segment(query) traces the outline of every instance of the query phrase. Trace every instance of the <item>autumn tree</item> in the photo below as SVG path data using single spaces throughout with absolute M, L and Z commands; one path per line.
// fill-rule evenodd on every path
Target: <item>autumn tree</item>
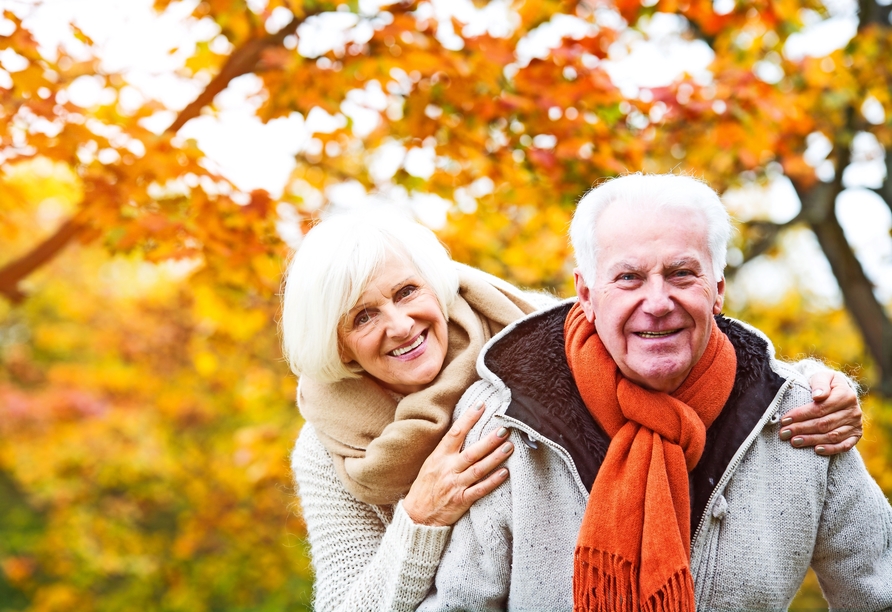
M 857 134 L 870 134 L 882 148 L 888 145 L 888 6 L 865 0 L 860 3 L 858 34 L 844 47 L 825 57 L 786 58 L 783 48 L 791 34 L 833 15 L 823 3 L 785 0 L 743 3 L 653 1 L 504 3 L 484 29 L 440 19 L 434 4 L 410 2 L 382 6 L 273 1 L 257 12 L 232 2 L 200 2 L 193 18 L 213 20 L 234 51 L 219 58 L 203 43 L 183 69 L 184 76 L 209 83 L 160 136 L 149 132 L 140 121 L 159 109 L 151 101 L 134 112 L 123 112 L 115 94 L 106 106 L 78 110 L 65 100 L 65 88 L 77 77 L 97 74 L 98 63 L 43 57 L 16 15 L 6 14 L 16 28 L 5 40 L 24 62 L 4 103 L 6 165 L 38 153 L 66 163 L 81 176 L 86 193 L 80 209 L 51 236 L 0 269 L 0 291 L 12 299 L 20 298 L 19 282 L 76 236 L 84 240 L 100 238 L 113 250 L 143 249 L 156 259 L 201 256 L 208 267 L 241 270 L 242 282 L 254 274 L 276 238 L 269 230 L 270 202 L 259 192 L 245 208 L 210 186 L 222 181 L 201 168 L 201 153 L 175 137 L 177 130 L 211 104 L 234 77 L 252 72 L 263 79 L 265 100 L 258 113 L 263 120 L 321 109 L 340 120 L 342 127 L 317 135 L 299 156 L 294 178 L 282 199 L 306 217 L 319 214 L 305 203 L 307 192 L 325 193 L 330 185 L 355 180 L 371 193 L 401 188 L 412 194 L 433 194 L 454 205 L 444 237 L 458 256 L 525 284 L 566 287 L 568 254 L 560 236 L 577 197 L 599 178 L 627 171 L 684 168 L 703 176 L 722 189 L 781 173 L 792 181 L 803 205 L 799 215 L 781 226 L 757 219 L 744 228 L 746 257 L 765 252 L 785 227 L 806 223 L 817 236 L 876 366 L 878 386 L 887 392 L 892 378 L 892 326 L 836 219 L 834 208 Z M 650 21 L 658 14 L 678 16 L 684 36 L 706 42 L 715 54 L 709 84 L 683 77 L 668 86 L 623 93 L 610 79 L 604 60 L 633 36 L 646 37 Z M 352 12 L 341 42 L 320 55 L 304 57 L 297 40 L 336 9 Z M 431 159 L 435 168 L 425 176 L 414 176 L 403 163 L 389 176 L 373 170 L 384 148 Z M 531 57 L 521 48 L 547 27 L 574 24 L 556 46 Z M 815 137 L 831 143 L 829 171 L 819 179 L 803 155 Z M 357 106 L 378 116 L 369 132 L 357 133 Z M 127 85 L 122 77 L 98 74 L 113 95 Z M 888 202 L 888 180 L 874 190 Z M 530 252 L 549 253 L 551 257 L 530 259 Z
M 43 534 L 0 553 L 6 579 L 46 609 L 99 609 L 91 589 L 136 601 L 140 572 L 150 572 L 154 587 L 181 593 L 174 610 L 223 599 L 232 588 L 246 607 L 287 583 L 286 554 L 276 557 L 258 590 L 234 573 L 200 566 L 201 554 L 217 554 L 235 566 L 249 558 L 235 536 L 252 518 L 270 522 L 273 494 L 256 483 L 287 487 L 287 473 L 271 456 L 284 457 L 295 426 L 287 377 L 275 349 L 276 294 L 284 259 L 283 226 L 302 231 L 330 209 L 332 188 L 349 184 L 378 199 L 414 201 L 416 207 L 447 211 L 439 234 L 456 258 L 518 283 L 570 295 L 572 263 L 565 236 L 578 197 L 600 179 L 632 171 L 689 171 L 724 192 L 789 180 L 802 204 L 798 214 L 781 223 L 765 218 L 744 219 L 736 246 L 742 255 L 729 274 L 776 252 L 785 233 L 806 229 L 814 234 L 837 280 L 847 312 L 820 312 L 805 321 L 797 314 L 810 305 L 789 296 L 777 305 L 745 304 L 740 314 L 763 327 L 792 354 L 820 349 L 839 363 L 867 363 L 866 378 L 875 390 L 892 396 L 892 324 L 839 221 L 838 198 L 851 183 L 846 172 L 868 155 L 884 159 L 885 179 L 868 187 L 892 209 L 890 162 L 892 99 L 890 5 L 879 0 L 858 0 L 856 34 L 842 47 L 820 56 L 795 55 L 789 42 L 799 33 L 831 21 L 844 3 L 789 0 L 561 0 L 478 2 L 455 18 L 451 2 L 206 1 L 191 4 L 191 23 L 207 25 L 212 38 L 200 41 L 176 74 L 198 92 L 191 104 L 169 110 L 146 90 L 135 98 L 126 74 L 108 70 L 89 35 L 72 25 L 70 43 L 51 50 L 39 46 L 28 22 L 28 3 L 4 12 L 0 33 L 0 292 L 6 299 L 0 312 L 1 438 L 0 487 L 15 498 L 18 520 Z M 206 155 L 180 132 L 190 120 L 215 110 L 215 97 L 245 74 L 261 82 L 260 120 L 320 114 L 330 119 L 297 154 L 295 168 L 280 198 L 261 191 L 243 193 L 208 165 Z M 705 75 L 681 74 L 658 86 L 622 86 L 611 71 L 618 57 L 654 37 L 655 24 L 668 18 L 680 40 L 707 47 L 712 58 Z M 181 271 L 164 297 L 123 300 L 79 277 L 99 274 L 98 253 Z M 97 462 L 83 460 L 92 435 L 109 443 L 121 431 L 125 437 L 102 451 L 111 462 L 114 449 L 136 449 L 147 463 L 93 490 L 72 483 L 104 473 Z M 88 570 L 72 574 L 72 558 L 48 553 L 69 531 L 70 512 L 98 525 L 78 548 Z M 880 436 L 864 442 L 873 474 L 886 475 L 890 458 Z M 225 573 L 227 585 L 197 594 L 176 590 L 191 576 L 210 576 Z M 185 504 L 164 496 L 162 481 L 184 488 L 196 473 L 216 486 L 190 490 Z M 146 565 L 135 552 L 147 546 L 157 558 L 159 542 L 179 550 L 174 563 Z M 97 544 L 130 527 L 138 534 L 107 557 L 93 556 Z M 892 432 L 892 407 L 875 397 L 868 400 L 878 431 Z M 73 104 L 70 88 L 86 81 L 103 92 L 95 106 Z M 210 441 L 206 458 L 176 449 L 176 427 L 185 428 L 196 445 Z M 214 513 L 193 511 L 209 498 L 223 514 L 222 538 L 202 526 Z M 241 476 L 227 485 L 212 474 L 237 455 Z M 22 469 L 55 443 L 61 450 L 36 471 Z M 160 338 L 128 320 L 128 314 L 159 326 Z M 129 411 L 97 420 L 104 407 L 125 405 Z M 260 496 L 263 509 L 239 505 L 247 495 Z M 99 306 L 105 298 L 122 314 L 108 318 Z M 133 486 L 144 493 L 129 502 L 119 492 Z M 62 215 L 48 215 L 42 205 L 52 198 Z M 158 13 L 180 4 L 155 0 Z M 81 590 L 58 588 L 74 576 Z M 832 332 L 815 337 L 810 321 Z M 113 372 L 118 383 L 104 381 L 98 371 Z M 240 372 L 254 382 L 239 387 Z M 80 338 L 75 329 L 96 329 Z

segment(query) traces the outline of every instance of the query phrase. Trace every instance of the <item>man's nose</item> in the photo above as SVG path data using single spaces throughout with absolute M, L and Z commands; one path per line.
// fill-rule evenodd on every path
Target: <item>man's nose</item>
M 644 288 L 645 293 L 644 302 L 642 307 L 644 311 L 651 316 L 660 317 L 667 315 L 674 309 L 674 303 L 669 292 L 671 288 L 661 276 L 655 276 L 649 278 Z

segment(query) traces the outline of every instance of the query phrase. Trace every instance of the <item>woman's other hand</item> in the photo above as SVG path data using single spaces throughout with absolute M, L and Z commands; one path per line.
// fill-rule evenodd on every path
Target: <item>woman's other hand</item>
M 848 384 L 844 376 L 837 371 L 824 370 L 814 373 L 810 380 L 813 402 L 796 408 L 785 414 L 781 421 L 780 439 L 785 441 L 789 440 L 794 447 L 815 446 L 815 452 L 821 455 L 832 455 L 847 451 L 853 448 L 862 435 L 862 412 L 856 393 Z
M 484 413 L 484 405 L 480 403 L 469 410 L 458 419 L 424 463 L 416 479 L 402 502 L 404 510 L 415 523 L 433 526 L 446 526 L 454 524 L 468 509 L 476 501 L 492 491 L 509 477 L 506 467 L 496 468 L 510 456 L 514 448 L 512 443 L 507 440 L 509 432 L 505 427 L 493 432 L 485 438 L 462 450 L 461 447 L 467 434 Z

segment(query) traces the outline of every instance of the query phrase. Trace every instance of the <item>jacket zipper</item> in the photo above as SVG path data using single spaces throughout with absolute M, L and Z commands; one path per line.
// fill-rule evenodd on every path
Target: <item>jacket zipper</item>
M 719 492 L 724 490 L 724 486 L 732 476 L 745 453 L 773 415 L 784 394 L 792 384 L 792 379 L 787 379 L 781 387 L 775 397 L 762 417 L 738 449 L 719 481 L 714 488 L 706 504 L 703 514 L 692 539 L 692 543 L 696 543 L 702 529 L 711 511 L 712 507 Z
M 587 500 L 589 493 L 582 482 L 572 458 L 566 450 L 560 445 L 543 436 L 524 422 L 503 414 L 496 414 L 499 420 L 507 422 L 511 427 L 527 434 L 530 438 L 546 445 L 556 452 L 564 461 L 569 467 L 574 480 L 579 490 Z

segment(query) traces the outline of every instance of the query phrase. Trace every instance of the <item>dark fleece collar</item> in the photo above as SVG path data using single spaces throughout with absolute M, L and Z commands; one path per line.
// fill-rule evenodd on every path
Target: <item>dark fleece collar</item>
M 567 450 L 586 489 L 590 490 L 610 443 L 609 437 L 590 415 L 579 393 L 566 360 L 563 329 L 565 319 L 573 303 L 566 302 L 550 310 L 533 315 L 523 320 L 486 350 L 484 362 L 491 372 L 502 380 L 511 391 L 512 400 L 504 414 L 527 424 L 541 435 Z M 735 382 L 729 399 L 720 415 L 709 429 L 703 456 L 690 475 L 692 536 L 713 490 L 736 452 L 757 423 L 785 381 L 771 369 L 767 343 L 764 339 L 721 315 L 716 315 L 716 322 L 735 347 L 737 362 Z

